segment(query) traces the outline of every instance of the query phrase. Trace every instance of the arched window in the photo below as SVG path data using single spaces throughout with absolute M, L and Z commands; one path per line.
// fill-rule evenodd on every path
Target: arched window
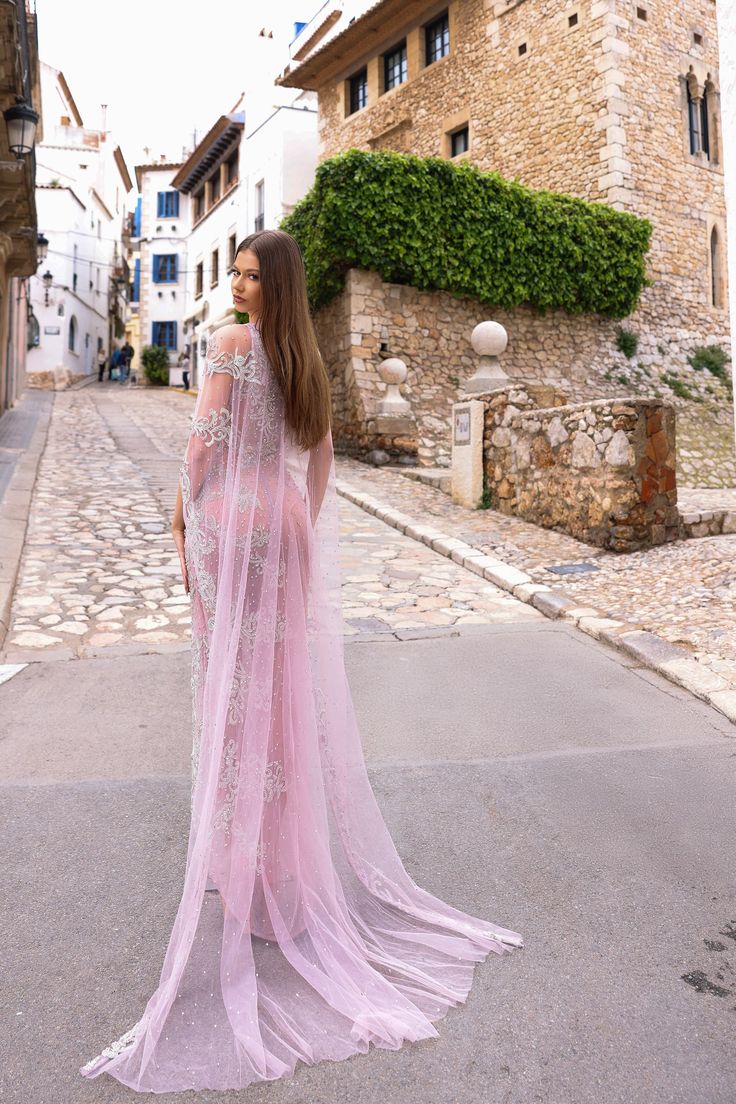
M 688 116 L 690 151 L 691 155 L 697 153 L 701 150 L 701 120 L 702 102 L 696 97 L 694 88 L 690 80 L 686 79 L 686 85 Z
M 76 352 L 77 338 L 77 322 L 75 316 L 72 316 L 69 321 L 68 340 L 68 347 L 69 351 Z
M 721 307 L 721 257 L 720 238 L 717 227 L 712 228 L 710 238 L 710 299 L 712 307 Z
M 710 160 L 709 116 L 710 91 L 707 85 L 703 87 L 702 97 L 700 103 L 700 121 L 701 149 Z

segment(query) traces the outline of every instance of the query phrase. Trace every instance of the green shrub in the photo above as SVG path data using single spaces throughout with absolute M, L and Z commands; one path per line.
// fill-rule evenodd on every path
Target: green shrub
M 149 383 L 157 385 L 169 385 L 169 361 L 167 349 L 157 345 L 144 346 L 141 357 L 145 376 Z
M 724 382 L 728 382 L 728 373 L 725 365 L 730 361 L 730 357 L 720 345 L 714 344 L 706 346 L 700 346 L 693 349 L 687 358 L 688 362 L 695 370 L 700 371 L 706 369 L 713 375 Z
M 246 324 L 249 320 L 249 316 L 248 312 L 244 312 L 234 311 L 235 321 L 239 324 Z
M 492 509 L 492 493 L 487 473 L 483 472 L 483 478 L 482 493 L 478 508 L 479 509 Z
M 675 373 L 665 373 L 661 377 L 663 382 L 669 386 L 673 393 L 680 398 L 692 400 L 697 397 L 690 390 L 684 382 L 679 379 Z
M 536 191 L 492 172 L 483 172 L 467 163 L 453 164 L 444 159 L 383 151 L 367 152 L 351 149 L 323 162 L 317 168 L 314 186 L 280 225 L 298 240 L 305 260 L 311 308 L 315 310 L 330 301 L 343 287 L 345 273 L 351 267 L 374 271 L 384 280 L 426 290 L 441 289 L 505 309 L 528 303 L 541 312 L 558 307 L 572 314 L 595 312 L 619 319 L 631 313 L 648 281 L 644 265 L 652 231 L 649 221 L 605 205 L 547 191 Z
M 619 326 L 616 331 L 616 345 L 619 351 L 623 353 L 628 358 L 633 357 L 637 351 L 639 340 L 638 334 L 634 331 L 625 327 Z

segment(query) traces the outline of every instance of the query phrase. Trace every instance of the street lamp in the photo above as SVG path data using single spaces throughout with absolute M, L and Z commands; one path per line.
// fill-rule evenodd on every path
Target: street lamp
M 45 306 L 49 306 L 49 291 L 53 282 L 53 275 L 48 269 L 43 275 L 42 279 L 45 291 Z
M 39 116 L 22 97 L 17 96 L 15 104 L 3 112 L 7 127 L 9 150 L 15 154 L 17 159 L 21 160 L 33 151 L 37 124 L 39 120 Z
M 47 258 L 49 244 L 48 240 L 43 233 L 39 233 L 37 239 L 37 263 L 39 267 Z

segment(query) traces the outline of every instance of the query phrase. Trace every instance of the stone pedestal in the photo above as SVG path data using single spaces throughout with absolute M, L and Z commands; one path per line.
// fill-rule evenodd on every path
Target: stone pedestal
M 453 404 L 452 425 L 452 478 L 451 491 L 453 501 L 466 507 L 477 508 L 481 501 L 483 490 L 483 440 L 485 403 L 472 399 L 468 401 Z

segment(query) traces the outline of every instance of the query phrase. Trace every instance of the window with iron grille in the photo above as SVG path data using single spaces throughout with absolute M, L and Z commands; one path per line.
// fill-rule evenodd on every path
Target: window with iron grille
M 211 278 L 210 287 L 216 287 L 219 281 L 219 249 L 214 249 L 211 254 Z
M 195 273 L 195 298 L 201 297 L 203 293 L 203 261 L 196 264 Z
M 406 40 L 403 40 L 383 55 L 384 65 L 384 90 L 387 91 L 405 82 L 407 78 L 407 57 Z
M 203 215 L 205 211 L 205 202 L 204 189 L 194 195 L 194 222 L 198 221 Z
M 352 114 L 367 106 L 368 94 L 367 69 L 364 67 L 358 72 L 352 75 L 349 79 L 349 113 Z
M 425 27 L 425 64 L 428 65 L 449 53 L 450 47 L 449 22 L 448 12 L 445 12 Z
M 468 125 L 451 133 L 450 138 L 450 148 L 451 156 L 454 157 L 461 153 L 466 152 L 469 148 L 469 130 Z
M 154 321 L 152 328 L 152 344 L 157 345 L 169 350 L 176 350 L 177 344 L 177 323 L 174 321 Z
M 235 261 L 237 240 L 235 234 L 231 234 L 228 239 L 228 267 L 232 267 Z

